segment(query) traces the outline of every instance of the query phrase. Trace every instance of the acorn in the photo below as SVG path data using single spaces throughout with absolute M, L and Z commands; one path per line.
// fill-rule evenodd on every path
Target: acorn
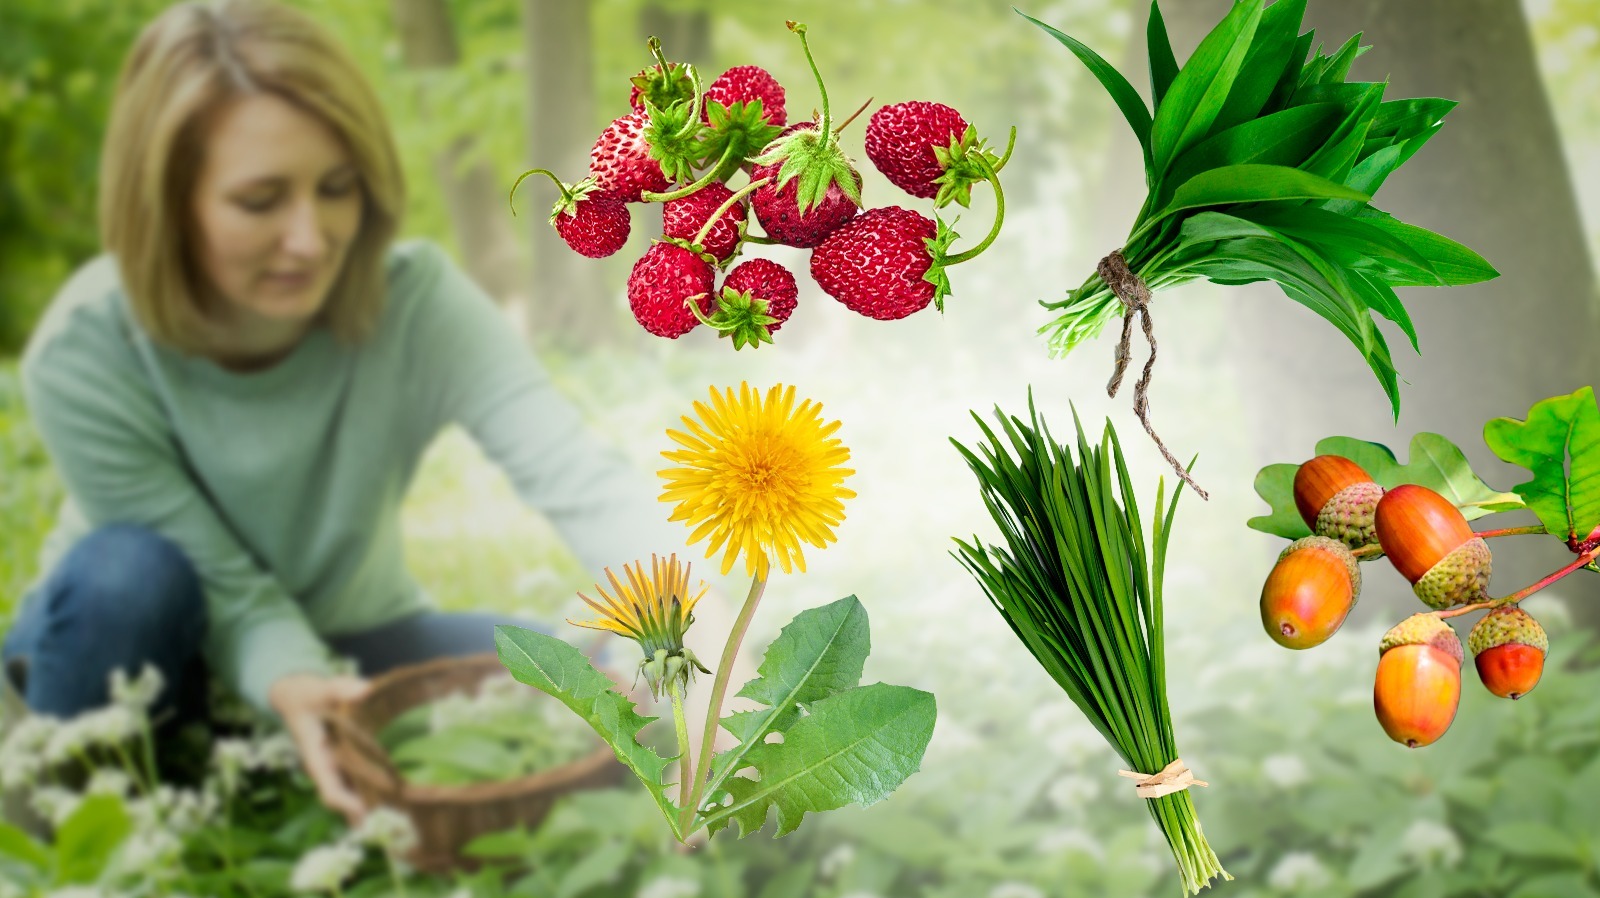
M 1294 476 L 1293 493 L 1297 509 L 1305 523 L 1315 534 L 1341 540 L 1351 551 L 1378 543 L 1375 528 L 1375 507 L 1386 492 L 1355 462 L 1338 455 L 1320 455 L 1302 464 Z
M 1460 669 L 1464 656 L 1461 642 L 1448 624 L 1432 614 L 1419 613 L 1403 621 L 1387 632 L 1380 643 L 1380 660 L 1375 678 L 1374 705 L 1377 719 L 1391 739 L 1412 748 L 1429 745 L 1442 736 L 1453 722 L 1460 698 Z
M 1405 484 L 1388 491 L 1378 503 L 1375 515 L 1375 528 L 1380 545 L 1396 569 L 1411 583 L 1417 597 L 1431 608 L 1442 609 L 1457 604 L 1486 599 L 1491 570 L 1491 553 L 1485 541 L 1475 535 L 1459 510 L 1448 500 L 1428 488 L 1412 484 Z
M 1494 695 L 1515 700 L 1530 692 L 1540 679 L 1548 649 L 1548 638 L 1542 626 L 1532 617 L 1514 604 L 1494 608 L 1479 621 L 1469 634 L 1468 647 L 1474 656 L 1475 666 L 1484 685 Z
M 1269 636 L 1280 645 L 1293 649 L 1307 649 L 1325 642 L 1339 629 L 1359 596 L 1361 579 L 1358 561 L 1342 541 L 1322 536 L 1313 536 L 1294 541 L 1282 552 L 1264 584 L 1260 600 L 1262 623 Z

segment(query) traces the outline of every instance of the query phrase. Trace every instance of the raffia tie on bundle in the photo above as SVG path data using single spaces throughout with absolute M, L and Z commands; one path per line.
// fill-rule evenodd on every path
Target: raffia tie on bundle
M 1155 774 L 1147 774 L 1126 770 L 1119 770 L 1118 775 L 1125 778 L 1140 780 L 1136 785 L 1136 792 L 1139 797 L 1147 800 L 1158 798 L 1188 789 L 1192 786 L 1209 786 L 1207 782 L 1196 779 L 1192 771 L 1187 768 L 1181 758 L 1176 758 Z
M 1120 340 L 1116 351 L 1114 372 L 1107 386 L 1108 396 L 1115 397 L 1119 389 L 1131 356 L 1130 344 L 1134 317 L 1138 316 L 1151 351 L 1136 386 L 1134 409 L 1144 428 L 1182 480 L 1190 485 L 1202 499 L 1209 499 L 1208 493 L 1195 481 L 1154 430 L 1149 417 L 1148 387 L 1157 355 L 1157 346 L 1148 305 L 1153 295 L 1147 285 L 1130 270 L 1122 253 L 1118 249 L 1098 262 L 1097 272 L 1103 281 L 1124 306 L 1124 315 Z

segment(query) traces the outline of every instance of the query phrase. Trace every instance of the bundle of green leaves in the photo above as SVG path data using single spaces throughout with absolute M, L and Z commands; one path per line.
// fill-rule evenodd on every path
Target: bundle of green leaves
M 1128 270 L 1152 293 L 1201 278 L 1228 285 L 1275 280 L 1287 295 L 1335 325 L 1363 354 L 1398 415 L 1400 399 L 1396 368 L 1372 313 L 1394 322 L 1416 350 L 1416 330 L 1394 287 L 1471 285 L 1498 276 L 1496 270 L 1471 249 L 1423 228 L 1400 221 L 1370 204 L 1374 193 L 1438 131 L 1455 101 L 1433 98 L 1384 100 L 1385 82 L 1347 82 L 1352 63 L 1364 51 L 1357 33 L 1330 55 L 1313 48 L 1314 32 L 1300 33 L 1306 0 L 1239 0 L 1179 68 L 1157 3 L 1151 3 L 1148 31 L 1149 65 L 1155 103 L 1148 105 L 1123 75 L 1082 42 L 1028 16 L 1081 59 L 1109 93 L 1140 140 L 1149 194 L 1120 252 Z M 1125 296 L 1098 271 L 1063 300 L 1041 302 L 1059 315 L 1044 327 L 1053 354 L 1064 354 L 1120 316 L 1128 323 L 1143 304 Z M 1122 354 L 1125 358 L 1129 330 L 1125 323 Z
M 1068 447 L 1055 441 L 1029 398 L 1031 423 L 996 412 L 1004 439 L 973 413 L 988 443 L 975 452 L 952 440 L 979 481 L 983 499 L 1006 544 L 985 547 L 976 535 L 970 543 L 958 539 L 957 559 L 969 570 L 1022 643 L 1133 770 L 1150 778 L 1138 790 L 1174 853 L 1186 893 L 1194 893 L 1218 876 L 1230 879 L 1201 830 L 1186 778 L 1176 791 L 1145 788 L 1165 781 L 1168 771 L 1187 773 L 1178 756 L 1167 698 L 1162 592 L 1165 556 L 1181 483 L 1166 503 L 1164 480 L 1158 492 L 1149 545 L 1119 441 L 1109 422 L 1098 447 L 1089 445 L 1077 417 L 1077 462 Z

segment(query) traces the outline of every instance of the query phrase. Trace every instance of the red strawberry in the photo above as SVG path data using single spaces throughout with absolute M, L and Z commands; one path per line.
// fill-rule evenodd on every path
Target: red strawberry
M 710 312 L 714 279 L 712 266 L 694 253 L 669 243 L 655 243 L 633 267 L 626 286 L 630 307 L 636 319 L 646 330 L 655 335 L 675 339 L 691 331 L 700 323 L 687 304 L 693 298 L 702 316 Z
M 544 174 L 554 182 L 560 192 L 560 197 L 553 206 L 548 220 L 569 247 L 580 254 L 590 258 L 603 258 L 615 253 L 626 243 L 631 230 L 631 219 L 626 205 L 614 196 L 599 191 L 593 179 L 587 178 L 573 185 L 564 184 L 549 170 L 531 169 L 518 177 L 511 190 L 512 198 L 523 179 L 532 174 Z
M 750 174 L 751 182 L 769 177 L 770 183 L 757 189 L 751 196 L 751 206 L 768 237 L 787 245 L 803 248 L 815 247 L 840 226 L 859 212 L 859 205 L 842 191 L 838 183 L 830 184 L 820 203 L 801 213 L 798 202 L 798 177 L 792 179 L 780 190 L 776 186 L 781 174 L 781 161 L 767 165 L 754 166 Z M 816 122 L 807 121 L 790 125 L 781 132 L 774 144 L 801 130 L 816 131 Z M 859 172 L 851 169 L 858 194 L 862 180 Z
M 943 104 L 923 101 L 911 101 L 882 107 L 873 114 L 867 127 L 865 142 L 867 155 L 888 180 L 912 196 L 936 199 L 936 207 L 954 201 L 967 206 L 972 184 L 986 179 L 985 167 L 977 159 L 981 156 L 992 168 L 998 168 L 999 160 L 985 148 L 976 133 L 956 110 Z
M 687 196 L 663 203 L 663 234 L 668 237 L 692 241 L 710 218 L 734 193 L 724 184 L 714 181 Z M 742 199 L 728 208 L 709 232 L 702 247 L 721 263 L 732 257 L 738 245 L 749 213 Z
M 763 68 L 753 65 L 744 65 L 731 68 L 718 76 L 704 93 L 707 105 L 714 101 L 730 108 L 739 103 L 761 102 L 763 118 L 771 125 L 781 127 L 786 124 L 785 91 L 776 79 Z
M 649 119 L 644 111 L 636 111 L 614 120 L 600 135 L 591 152 L 590 173 L 600 190 L 612 194 L 624 202 L 639 202 L 642 192 L 665 192 L 670 185 L 662 171 L 660 163 L 651 157 L 650 148 L 643 136 L 643 130 Z
M 757 348 L 761 342 L 773 343 L 771 336 L 793 312 L 797 302 L 798 290 L 794 276 L 783 266 L 765 259 L 753 259 L 741 263 L 728 275 L 717 295 L 716 312 L 703 322 L 720 332 L 723 337 L 731 337 L 736 351 L 747 345 Z
M 812 255 L 809 268 L 813 278 L 824 291 L 855 312 L 880 320 L 895 320 L 917 312 L 934 300 L 938 286 L 923 277 L 934 267 L 935 258 L 927 243 L 940 235 L 936 222 L 901 206 L 870 209 L 834 232 Z

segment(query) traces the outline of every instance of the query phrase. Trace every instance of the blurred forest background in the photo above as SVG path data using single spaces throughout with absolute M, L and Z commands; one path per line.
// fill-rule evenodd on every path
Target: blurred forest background
M 605 847 L 611 873 L 574 875 L 560 895 L 962 896 L 1176 895 L 1170 857 L 1105 747 L 1016 642 L 948 552 L 950 536 L 992 533 L 970 477 L 946 439 L 974 440 L 968 410 L 1022 412 L 1030 386 L 1059 433 L 1069 427 L 1070 401 L 1092 431 L 1109 415 L 1152 492 L 1165 464 L 1137 433 L 1128 398 L 1106 399 L 1111 337 L 1052 361 L 1033 331 L 1049 319 L 1035 302 L 1058 297 L 1122 240 L 1142 198 L 1136 148 L 1105 94 L 1074 58 L 999 2 L 872 0 L 736 3 L 707 0 L 323 0 L 301 4 L 345 41 L 377 85 L 399 136 L 411 192 L 405 233 L 441 242 L 496 297 L 588 417 L 648 472 L 667 443 L 661 433 L 711 384 L 793 382 L 843 422 L 859 493 L 840 538 L 805 577 L 776 581 L 756 626 L 771 635 L 794 611 L 855 592 L 873 615 L 876 646 L 867 676 L 934 690 L 942 713 L 923 771 L 883 806 L 828 815 L 780 842 L 721 840 L 688 858 L 606 816 L 608 804 L 569 826 L 592 842 L 546 863 L 570 871 Z M 1281 651 L 1260 632 L 1255 597 L 1281 545 L 1243 525 L 1262 508 L 1250 485 L 1261 465 L 1307 458 L 1318 438 L 1339 433 L 1403 448 L 1423 429 L 1451 437 L 1498 490 L 1521 481 L 1481 445 L 1482 422 L 1600 380 L 1600 296 L 1600 5 L 1588 0 L 1311 0 L 1307 20 L 1330 46 L 1365 31 L 1357 77 L 1390 79 L 1389 97 L 1444 96 L 1461 101 L 1440 135 L 1381 191 L 1375 205 L 1479 249 L 1504 275 L 1474 289 L 1402 291 L 1421 332 L 1422 356 L 1397 353 L 1404 405 L 1398 425 L 1366 369 L 1338 334 L 1274 289 L 1187 286 L 1154 304 L 1163 350 L 1151 397 L 1158 428 L 1181 457 L 1199 451 L 1197 475 L 1214 499 L 1184 498 L 1167 575 L 1172 707 L 1185 761 L 1213 786 L 1195 798 L 1208 835 L 1237 882 L 1220 886 L 1229 895 L 1600 897 L 1600 591 L 1584 573 L 1528 603 L 1552 634 L 1551 668 L 1539 689 L 1517 704 L 1489 699 L 1469 671 L 1460 716 L 1439 745 L 1411 753 L 1388 741 L 1373 719 L 1369 696 L 1379 634 L 1416 608 L 1399 576 L 1375 570 L 1346 630 L 1312 653 Z M 735 354 L 702 331 L 668 343 L 634 325 L 622 293 L 629 268 L 659 227 L 657 210 L 636 211 L 630 247 L 598 263 L 570 254 L 544 221 L 550 188 L 530 179 L 511 217 L 505 195 L 517 172 L 536 164 L 577 180 L 599 129 L 627 109 L 628 78 L 648 63 L 646 36 L 709 73 L 758 62 L 787 86 L 791 121 L 816 104 L 816 90 L 785 18 L 805 20 L 836 111 L 921 98 L 953 104 L 993 142 L 1018 126 L 1005 233 L 985 257 L 955 270 L 948 309 L 888 324 L 856 318 L 802 278 L 801 307 L 774 346 Z M 61 493 L 20 401 L 14 359 L 55 288 L 97 249 L 94 190 L 101 135 L 120 58 L 162 1 L 7 0 L 0 4 L 0 619 L 20 600 Z M 442 603 L 552 614 L 588 578 L 457 433 L 432 453 L 407 506 L 408 556 Z M 1110 0 L 1036 0 L 1018 7 L 1099 49 L 1144 90 L 1144 4 Z M 1520 543 L 1497 549 L 1495 594 L 1503 594 L 1560 565 L 1565 549 Z M 1163 2 L 1180 60 L 1227 7 L 1226 0 Z M 868 205 L 911 204 L 865 162 L 859 121 L 844 141 L 861 162 Z M 964 216 L 963 233 L 982 234 L 992 207 L 984 196 Z M 804 271 L 804 252 L 763 246 L 758 253 Z

